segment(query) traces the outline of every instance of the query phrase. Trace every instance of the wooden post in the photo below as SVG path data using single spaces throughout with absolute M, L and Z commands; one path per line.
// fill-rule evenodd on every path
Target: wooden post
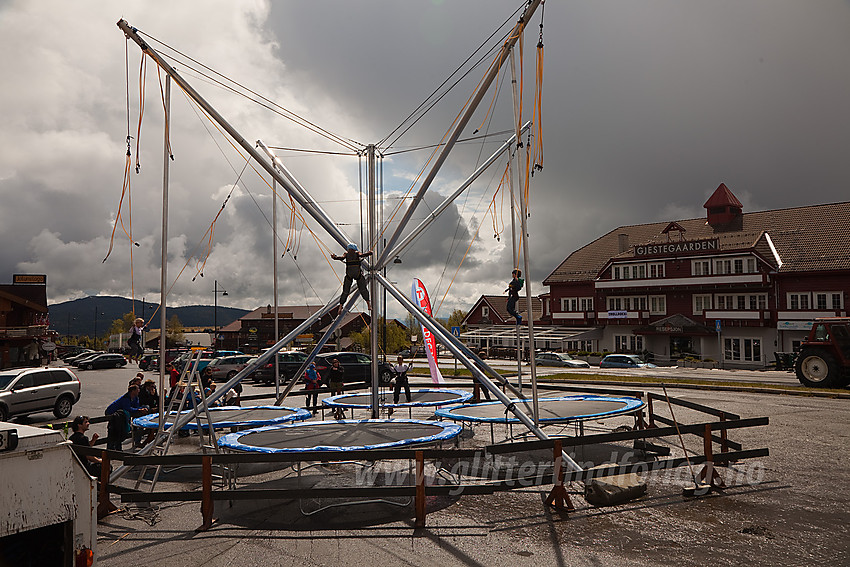
M 727 443 L 728 439 L 727 435 L 727 431 L 725 428 L 720 431 L 721 441 L 721 453 L 727 453 L 729 449 Z M 720 418 L 720 422 L 725 422 L 726 418 L 725 413 L 721 413 Z
M 711 424 L 705 424 L 703 439 L 704 443 L 705 464 L 700 474 L 700 479 L 715 488 L 725 488 L 726 486 L 724 482 L 715 468 L 713 460 L 712 440 L 711 436 L 712 430 Z
M 555 439 L 553 451 L 553 479 L 554 481 L 552 490 L 544 503 L 559 510 L 572 511 L 575 509 L 564 485 L 564 474 L 562 448 L 562 442 Z
M 212 499 L 212 459 L 210 455 L 206 455 L 202 457 L 202 493 L 201 510 L 203 521 L 202 525 L 195 529 L 197 531 L 206 531 L 210 529 L 213 523 L 214 503 Z
M 415 515 L 416 513 L 415 524 L 415 528 L 424 528 L 426 524 L 425 518 L 426 514 L 425 489 L 424 458 L 424 454 L 421 450 L 415 452 L 415 481 L 416 485 L 415 502 Z
M 101 469 L 101 473 L 99 481 L 100 486 L 99 488 L 97 510 L 97 519 L 99 520 L 107 516 L 118 509 L 110 500 L 108 490 L 110 473 L 111 471 L 110 460 L 107 451 L 102 451 L 101 456 L 102 462 Z

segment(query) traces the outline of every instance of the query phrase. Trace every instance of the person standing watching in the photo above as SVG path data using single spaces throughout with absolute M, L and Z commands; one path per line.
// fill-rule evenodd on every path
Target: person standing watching
M 339 395 L 343 393 L 344 387 L 344 369 L 337 358 L 334 358 L 331 366 L 328 371 L 328 384 L 331 391 L 332 395 Z M 334 419 L 345 419 L 344 408 L 335 407 L 333 413 Z
M 407 404 L 411 402 L 411 393 L 407 373 L 413 365 L 409 364 L 405 365 L 404 362 L 403 356 L 399 355 L 397 358 L 397 364 L 393 367 L 393 371 L 395 374 L 395 382 L 393 394 L 393 403 L 398 405 L 401 391 L 404 387 Z M 388 415 L 392 415 L 393 411 L 393 408 L 388 408 Z

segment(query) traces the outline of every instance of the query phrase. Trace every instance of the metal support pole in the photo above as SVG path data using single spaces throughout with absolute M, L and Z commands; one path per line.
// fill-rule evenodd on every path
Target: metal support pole
M 160 329 L 159 352 L 159 427 L 161 432 L 165 422 L 163 415 L 166 391 L 165 384 L 166 347 L 166 327 L 167 323 L 166 312 L 167 266 L 168 218 L 170 158 L 169 145 L 171 77 L 166 75 L 165 86 L 165 96 L 164 109 L 165 115 L 163 165 L 162 211 L 161 230 L 161 267 L 160 290 Z
M 373 419 L 378 419 L 380 410 L 379 395 L 378 356 L 378 323 L 375 310 L 377 291 L 377 283 L 374 278 L 370 278 L 368 284 L 371 302 L 370 311 L 370 336 L 371 360 L 371 415 Z M 367 150 L 368 218 L 369 229 L 368 234 L 369 238 L 368 245 L 370 250 L 377 246 L 378 236 L 376 194 L 376 145 L 368 145 Z
M 467 106 L 465 111 L 456 121 L 454 130 L 446 137 L 446 141 L 442 150 L 434 160 L 432 168 L 425 177 L 416 195 L 389 240 L 388 249 L 394 248 L 399 236 L 406 227 L 416 208 L 423 199 L 428 189 L 466 126 L 471 119 L 490 86 L 497 77 L 509 53 L 516 43 L 525 27 L 540 4 L 542 0 L 530 0 L 523 13 L 503 44 L 496 59 L 490 67 L 488 73 L 482 79 L 478 88 Z M 377 260 L 376 265 L 382 265 L 386 260 L 386 251 Z

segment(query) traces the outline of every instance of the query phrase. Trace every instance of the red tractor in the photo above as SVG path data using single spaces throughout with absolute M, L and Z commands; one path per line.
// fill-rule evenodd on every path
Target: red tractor
M 850 318 L 819 318 L 814 323 L 807 340 L 803 342 L 796 360 L 796 373 L 800 382 L 808 387 L 840 388 L 850 384 Z

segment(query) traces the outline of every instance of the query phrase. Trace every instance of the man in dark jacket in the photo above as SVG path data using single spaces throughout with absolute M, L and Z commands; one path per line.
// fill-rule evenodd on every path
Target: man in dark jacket
M 110 417 L 107 428 L 107 449 L 121 451 L 122 441 L 128 437 L 132 418 L 149 412 L 149 407 L 141 405 L 139 398 L 140 387 L 134 384 L 128 387 L 128 391 L 109 405 L 104 414 Z

